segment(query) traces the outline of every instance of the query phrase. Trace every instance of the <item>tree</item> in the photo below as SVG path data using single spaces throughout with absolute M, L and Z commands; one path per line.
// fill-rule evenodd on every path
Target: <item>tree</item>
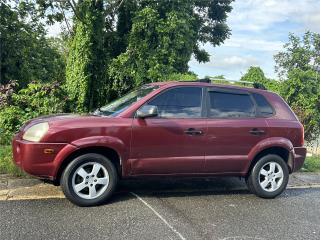
M 275 69 L 281 79 L 285 79 L 290 71 L 296 69 L 300 69 L 304 71 L 313 70 L 316 66 L 320 67 L 320 33 L 306 32 L 302 38 L 299 37 L 291 33 L 289 35 L 289 42 L 284 45 L 284 51 L 280 52 L 274 56 L 276 64 Z
M 220 45 L 229 35 L 230 31 L 225 22 L 227 17 L 227 13 L 231 11 L 230 1 L 210 0 L 200 1 L 194 0 L 182 1 L 178 0 L 170 1 L 156 1 L 142 0 L 134 2 L 137 3 L 130 14 L 133 19 L 129 20 L 123 35 L 126 40 L 127 44 L 126 48 L 122 48 L 123 52 L 114 59 L 108 69 L 111 77 L 114 81 L 114 88 L 121 93 L 125 92 L 129 89 L 147 82 L 160 81 L 168 78 L 168 75 L 179 73 L 183 74 L 188 72 L 188 63 L 193 53 L 198 62 L 206 62 L 210 59 L 208 53 L 204 50 L 200 48 L 200 43 L 205 43 L 209 42 L 214 46 Z M 119 16 L 127 4 L 133 4 L 134 1 L 127 1 L 120 10 Z M 128 9 L 126 9 L 126 16 L 129 16 Z
M 306 32 L 302 39 L 292 34 L 289 35 L 289 42 L 284 45 L 284 50 L 276 55 L 275 54 L 276 68 L 283 81 L 280 93 L 293 109 L 304 125 L 305 129 L 305 138 L 309 142 L 319 136 L 320 132 L 320 84 L 319 69 L 318 69 L 320 62 L 320 35 L 316 33 Z
M 45 36 L 45 30 L 42 24 L 38 22 L 33 22 L 29 21 L 29 15 L 26 14 L 25 11 L 18 7 L 14 8 L 9 6 L 5 2 L 1 2 L 0 5 L 0 84 L 7 84 L 11 80 L 17 80 L 20 86 L 23 87 L 33 80 L 39 80 L 43 82 L 58 81 L 64 81 L 64 61 L 59 52 Z
M 68 46 L 66 65 L 66 81 L 65 88 L 74 104 L 73 109 L 80 111 L 89 111 L 106 102 L 116 95 L 120 95 L 133 87 L 146 83 L 154 81 L 166 80 L 174 76 L 191 79 L 188 63 L 192 55 L 200 62 L 209 61 L 209 55 L 201 46 L 206 43 L 216 46 L 220 45 L 230 35 L 230 31 L 226 23 L 227 15 L 232 9 L 231 4 L 232 0 L 173 0 L 169 1 L 139 0 L 81 0 L 77 1 L 29 0 L 14 1 L 10 0 L 2 0 L 11 2 L 8 6 L 13 6 L 19 14 L 18 20 L 24 19 L 23 24 L 29 21 L 36 23 L 32 28 L 42 29 L 41 39 L 38 35 L 33 39 L 39 39 L 38 43 L 46 45 L 49 41 L 45 37 L 43 23 L 51 24 L 55 22 L 65 21 L 70 39 Z M 40 71 L 49 69 L 48 65 L 50 59 L 58 62 L 56 57 L 40 45 L 35 48 L 42 50 L 29 51 L 34 54 L 47 54 L 43 59 L 38 57 L 39 61 L 34 66 L 40 65 L 34 72 L 48 77 L 43 81 L 51 81 L 53 75 L 58 77 L 58 73 L 51 75 L 49 70 L 45 73 Z M 60 65 L 52 64 L 56 70 L 64 69 Z M 26 55 L 26 59 L 33 59 L 33 54 Z M 68 18 L 72 14 L 73 25 Z M 28 64 L 26 68 L 30 69 L 29 74 L 33 72 Z M 25 77 L 18 76 L 19 80 Z M 24 45 L 23 41 L 18 45 Z M 13 37 L 10 42 L 14 42 Z
M 240 80 L 242 81 L 246 81 L 256 83 L 262 84 L 265 88 L 269 90 L 274 92 L 279 93 L 280 89 L 280 82 L 276 80 L 270 79 L 266 77 L 263 71 L 260 67 L 256 66 L 251 66 L 246 73 L 242 76 Z
M 243 81 L 255 82 L 264 84 L 267 80 L 263 71 L 260 67 L 257 67 L 251 66 L 246 73 L 242 76 L 240 80 Z
M 106 90 L 105 65 L 105 59 L 103 46 L 104 42 L 103 31 L 104 25 L 103 4 L 102 0 L 93 1 L 89 0 L 78 1 L 77 9 L 78 15 L 75 19 L 74 35 L 71 41 L 66 69 L 66 88 L 69 94 L 71 101 L 74 102 L 74 108 L 79 111 L 89 111 L 97 107 L 104 101 Z
M 303 71 L 303 70 L 297 68 L 289 71 L 288 79 L 282 83 L 282 87 L 280 93 L 298 116 L 300 120 L 303 124 L 305 128 L 305 139 L 310 142 L 318 137 L 320 133 L 320 83 L 318 73 L 312 70 Z

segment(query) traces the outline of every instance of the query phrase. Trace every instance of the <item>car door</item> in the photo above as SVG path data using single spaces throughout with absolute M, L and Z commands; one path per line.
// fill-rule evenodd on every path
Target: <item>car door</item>
M 248 161 L 248 155 L 251 149 L 260 141 L 268 136 L 267 125 L 265 118 L 257 116 L 256 109 L 256 104 L 251 94 L 248 91 L 223 88 L 208 88 L 207 95 L 207 103 L 208 107 L 207 120 L 207 139 L 205 159 L 205 172 L 214 173 L 239 173 L 245 171 Z
M 132 138 L 130 156 L 131 166 L 133 175 L 146 174 L 189 174 L 202 172 L 204 168 L 204 155 L 206 139 L 205 135 L 206 121 L 203 117 L 203 88 L 195 86 L 177 86 L 163 91 L 145 104 L 156 106 L 158 110 L 158 116 L 150 118 L 134 118 L 132 130 Z

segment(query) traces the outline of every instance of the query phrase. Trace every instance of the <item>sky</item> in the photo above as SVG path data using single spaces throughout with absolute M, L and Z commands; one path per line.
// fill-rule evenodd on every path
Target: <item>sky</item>
M 233 9 L 228 18 L 227 23 L 231 30 L 232 36 L 220 46 L 214 48 L 208 44 L 203 47 L 211 54 L 210 62 L 203 64 L 199 64 L 193 57 L 189 63 L 190 70 L 194 72 L 200 77 L 209 76 L 224 75 L 227 79 L 238 80 L 247 70 L 251 66 L 260 66 L 268 78 L 276 78 L 276 74 L 274 70 L 275 63 L 273 57 L 277 52 L 281 51 L 283 46 L 288 40 L 288 34 L 291 32 L 299 36 L 308 30 L 316 32 L 320 32 L 320 0 L 237 0 L 232 4 Z
M 247 70 L 251 66 L 260 66 L 268 78 L 276 78 L 276 74 L 274 70 L 275 63 L 273 57 L 277 52 L 282 50 L 283 46 L 288 40 L 288 36 L 289 32 L 301 36 L 308 30 L 316 32 L 320 32 L 320 0 L 235 0 L 232 5 L 233 9 L 228 18 L 227 23 L 231 30 L 231 36 L 221 46 L 213 48 L 210 44 L 206 44 L 202 47 L 207 50 L 210 55 L 210 61 L 206 63 L 198 63 L 193 57 L 189 63 L 190 70 L 200 77 L 209 76 L 224 75 L 227 79 L 238 80 Z M 57 35 L 60 31 L 60 26 L 56 24 L 52 26 L 48 29 L 48 35 L 52 36 Z

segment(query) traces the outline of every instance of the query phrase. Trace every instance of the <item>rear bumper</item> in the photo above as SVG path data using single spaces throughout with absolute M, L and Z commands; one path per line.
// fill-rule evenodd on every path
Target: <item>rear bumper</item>
M 292 172 L 295 172 L 302 168 L 303 165 L 306 157 L 306 154 L 307 152 L 305 147 L 294 147 L 294 148 L 292 152 L 293 160 L 293 165 Z
M 43 179 L 55 180 L 57 173 L 62 162 L 66 158 L 68 154 L 77 149 L 75 146 L 65 143 L 38 143 L 32 142 L 16 139 L 14 139 L 12 143 L 13 158 L 16 165 L 29 174 Z

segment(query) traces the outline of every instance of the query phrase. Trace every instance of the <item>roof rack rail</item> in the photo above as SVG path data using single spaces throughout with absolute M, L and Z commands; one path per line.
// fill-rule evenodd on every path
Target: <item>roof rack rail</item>
M 197 82 L 212 83 L 216 81 L 220 81 L 220 83 L 227 82 L 234 84 L 234 85 L 239 84 L 243 84 L 245 86 L 250 85 L 254 88 L 259 89 L 266 90 L 266 87 L 261 83 L 245 81 L 233 80 L 226 79 L 208 78 L 202 78 L 204 79 L 199 79 L 190 81 L 186 80 L 178 81 L 181 82 Z
M 243 84 L 245 86 L 249 85 L 253 86 L 253 88 L 259 89 L 266 90 L 266 87 L 261 83 L 245 81 L 236 80 L 220 79 L 214 78 L 210 78 L 211 82 L 218 81 L 224 81 L 229 82 L 233 84 Z
M 211 83 L 211 79 L 209 78 L 202 78 L 204 79 L 199 79 L 196 81 L 200 82 Z
M 211 83 L 211 79 L 207 78 L 203 78 L 205 79 L 190 80 L 181 80 L 178 82 L 198 82 Z

